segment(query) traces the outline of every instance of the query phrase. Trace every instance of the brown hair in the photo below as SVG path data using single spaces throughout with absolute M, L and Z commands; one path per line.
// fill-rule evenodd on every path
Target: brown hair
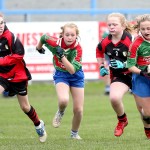
M 62 32 L 61 32 L 59 37 L 61 38 L 63 34 L 66 27 L 75 28 L 77 36 L 79 36 L 79 30 L 76 24 L 72 23 L 66 23 L 65 25 L 61 27 Z
M 122 26 L 124 26 L 126 31 L 132 33 L 133 29 L 133 25 L 127 21 L 124 15 L 120 13 L 112 13 L 107 16 L 107 21 L 109 17 L 118 17 L 120 20 Z
M 136 24 L 134 25 L 134 29 L 138 31 L 136 32 L 139 32 L 139 30 L 141 22 L 148 21 L 150 21 L 150 14 L 143 14 L 145 15 L 140 15 L 136 17 Z

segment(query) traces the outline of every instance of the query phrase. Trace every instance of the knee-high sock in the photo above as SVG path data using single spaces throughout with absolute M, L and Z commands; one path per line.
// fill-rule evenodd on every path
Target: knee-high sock
M 29 112 L 25 114 L 33 121 L 33 122 L 35 126 L 37 126 L 41 123 L 40 122 L 39 118 L 34 108 L 31 106 L 31 108 Z

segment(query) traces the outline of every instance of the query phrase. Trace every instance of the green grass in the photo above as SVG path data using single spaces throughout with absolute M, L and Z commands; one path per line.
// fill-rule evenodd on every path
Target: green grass
M 137 111 L 133 97 L 131 94 L 125 94 L 124 100 L 125 110 L 128 116 L 129 123 L 125 130 L 123 135 L 118 138 L 113 135 L 113 132 L 117 122 L 116 116 L 110 104 L 108 97 L 103 94 L 104 90 L 104 86 L 103 82 L 87 82 L 85 88 L 85 97 L 84 114 L 79 133 L 83 140 L 79 141 L 70 139 L 70 132 L 72 117 L 72 102 L 71 98 L 62 121 L 60 128 L 52 128 L 52 120 L 55 113 L 57 109 L 57 99 L 54 85 L 51 83 L 43 84 L 45 83 L 34 83 L 30 85 L 28 90 L 30 103 L 33 105 L 40 117 L 45 121 L 48 136 L 47 143 L 40 143 L 38 140 L 38 136 L 36 135 L 34 127 L 32 123 L 25 115 L 21 110 L 17 101 L 16 97 L 10 98 L 5 98 L 1 97 L 0 102 L 0 150 L 65 150 L 142 150 L 150 150 L 150 141 L 147 140 L 144 134 L 143 125 L 140 119 L 138 111 Z

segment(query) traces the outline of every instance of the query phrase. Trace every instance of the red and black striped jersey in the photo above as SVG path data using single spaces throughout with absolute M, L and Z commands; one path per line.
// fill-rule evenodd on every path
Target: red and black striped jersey
M 102 41 L 98 43 L 96 50 L 96 58 L 104 58 L 104 54 L 105 54 L 109 57 L 110 61 L 112 59 L 120 60 L 119 61 L 123 62 L 123 63 L 127 61 L 127 56 L 129 49 L 129 47 L 132 42 L 132 36 L 129 32 L 125 31 L 124 31 L 122 36 L 119 42 L 115 44 L 113 43 L 112 42 L 112 35 L 109 34 L 106 38 L 102 39 Z M 127 71 L 128 73 L 128 69 L 127 68 L 121 69 L 114 69 L 110 67 L 110 71 L 111 69 L 113 74 L 114 72 L 115 74 L 123 72 L 123 73 Z
M 5 28 L 3 33 L 0 37 L 0 77 L 2 77 L 10 81 L 11 82 L 19 82 L 25 80 L 31 79 L 31 75 L 26 67 L 26 65 L 24 59 L 23 59 L 25 51 L 23 46 L 19 39 L 11 32 L 8 29 L 6 25 L 5 24 Z

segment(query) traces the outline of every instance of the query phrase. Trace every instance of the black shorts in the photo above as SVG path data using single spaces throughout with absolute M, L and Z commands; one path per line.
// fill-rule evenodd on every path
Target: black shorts
M 27 89 L 28 81 L 16 82 L 10 82 L 7 80 L 1 77 L 0 78 L 0 84 L 3 88 L 4 86 L 5 91 L 9 92 L 8 93 L 8 96 L 20 95 L 23 96 L 27 95 Z
M 130 74 L 125 74 L 127 75 L 121 74 L 120 75 L 115 77 L 115 76 L 112 78 L 111 83 L 116 82 L 121 82 L 125 84 L 131 89 L 132 87 L 132 81 L 131 83 L 132 79 L 132 75 Z

